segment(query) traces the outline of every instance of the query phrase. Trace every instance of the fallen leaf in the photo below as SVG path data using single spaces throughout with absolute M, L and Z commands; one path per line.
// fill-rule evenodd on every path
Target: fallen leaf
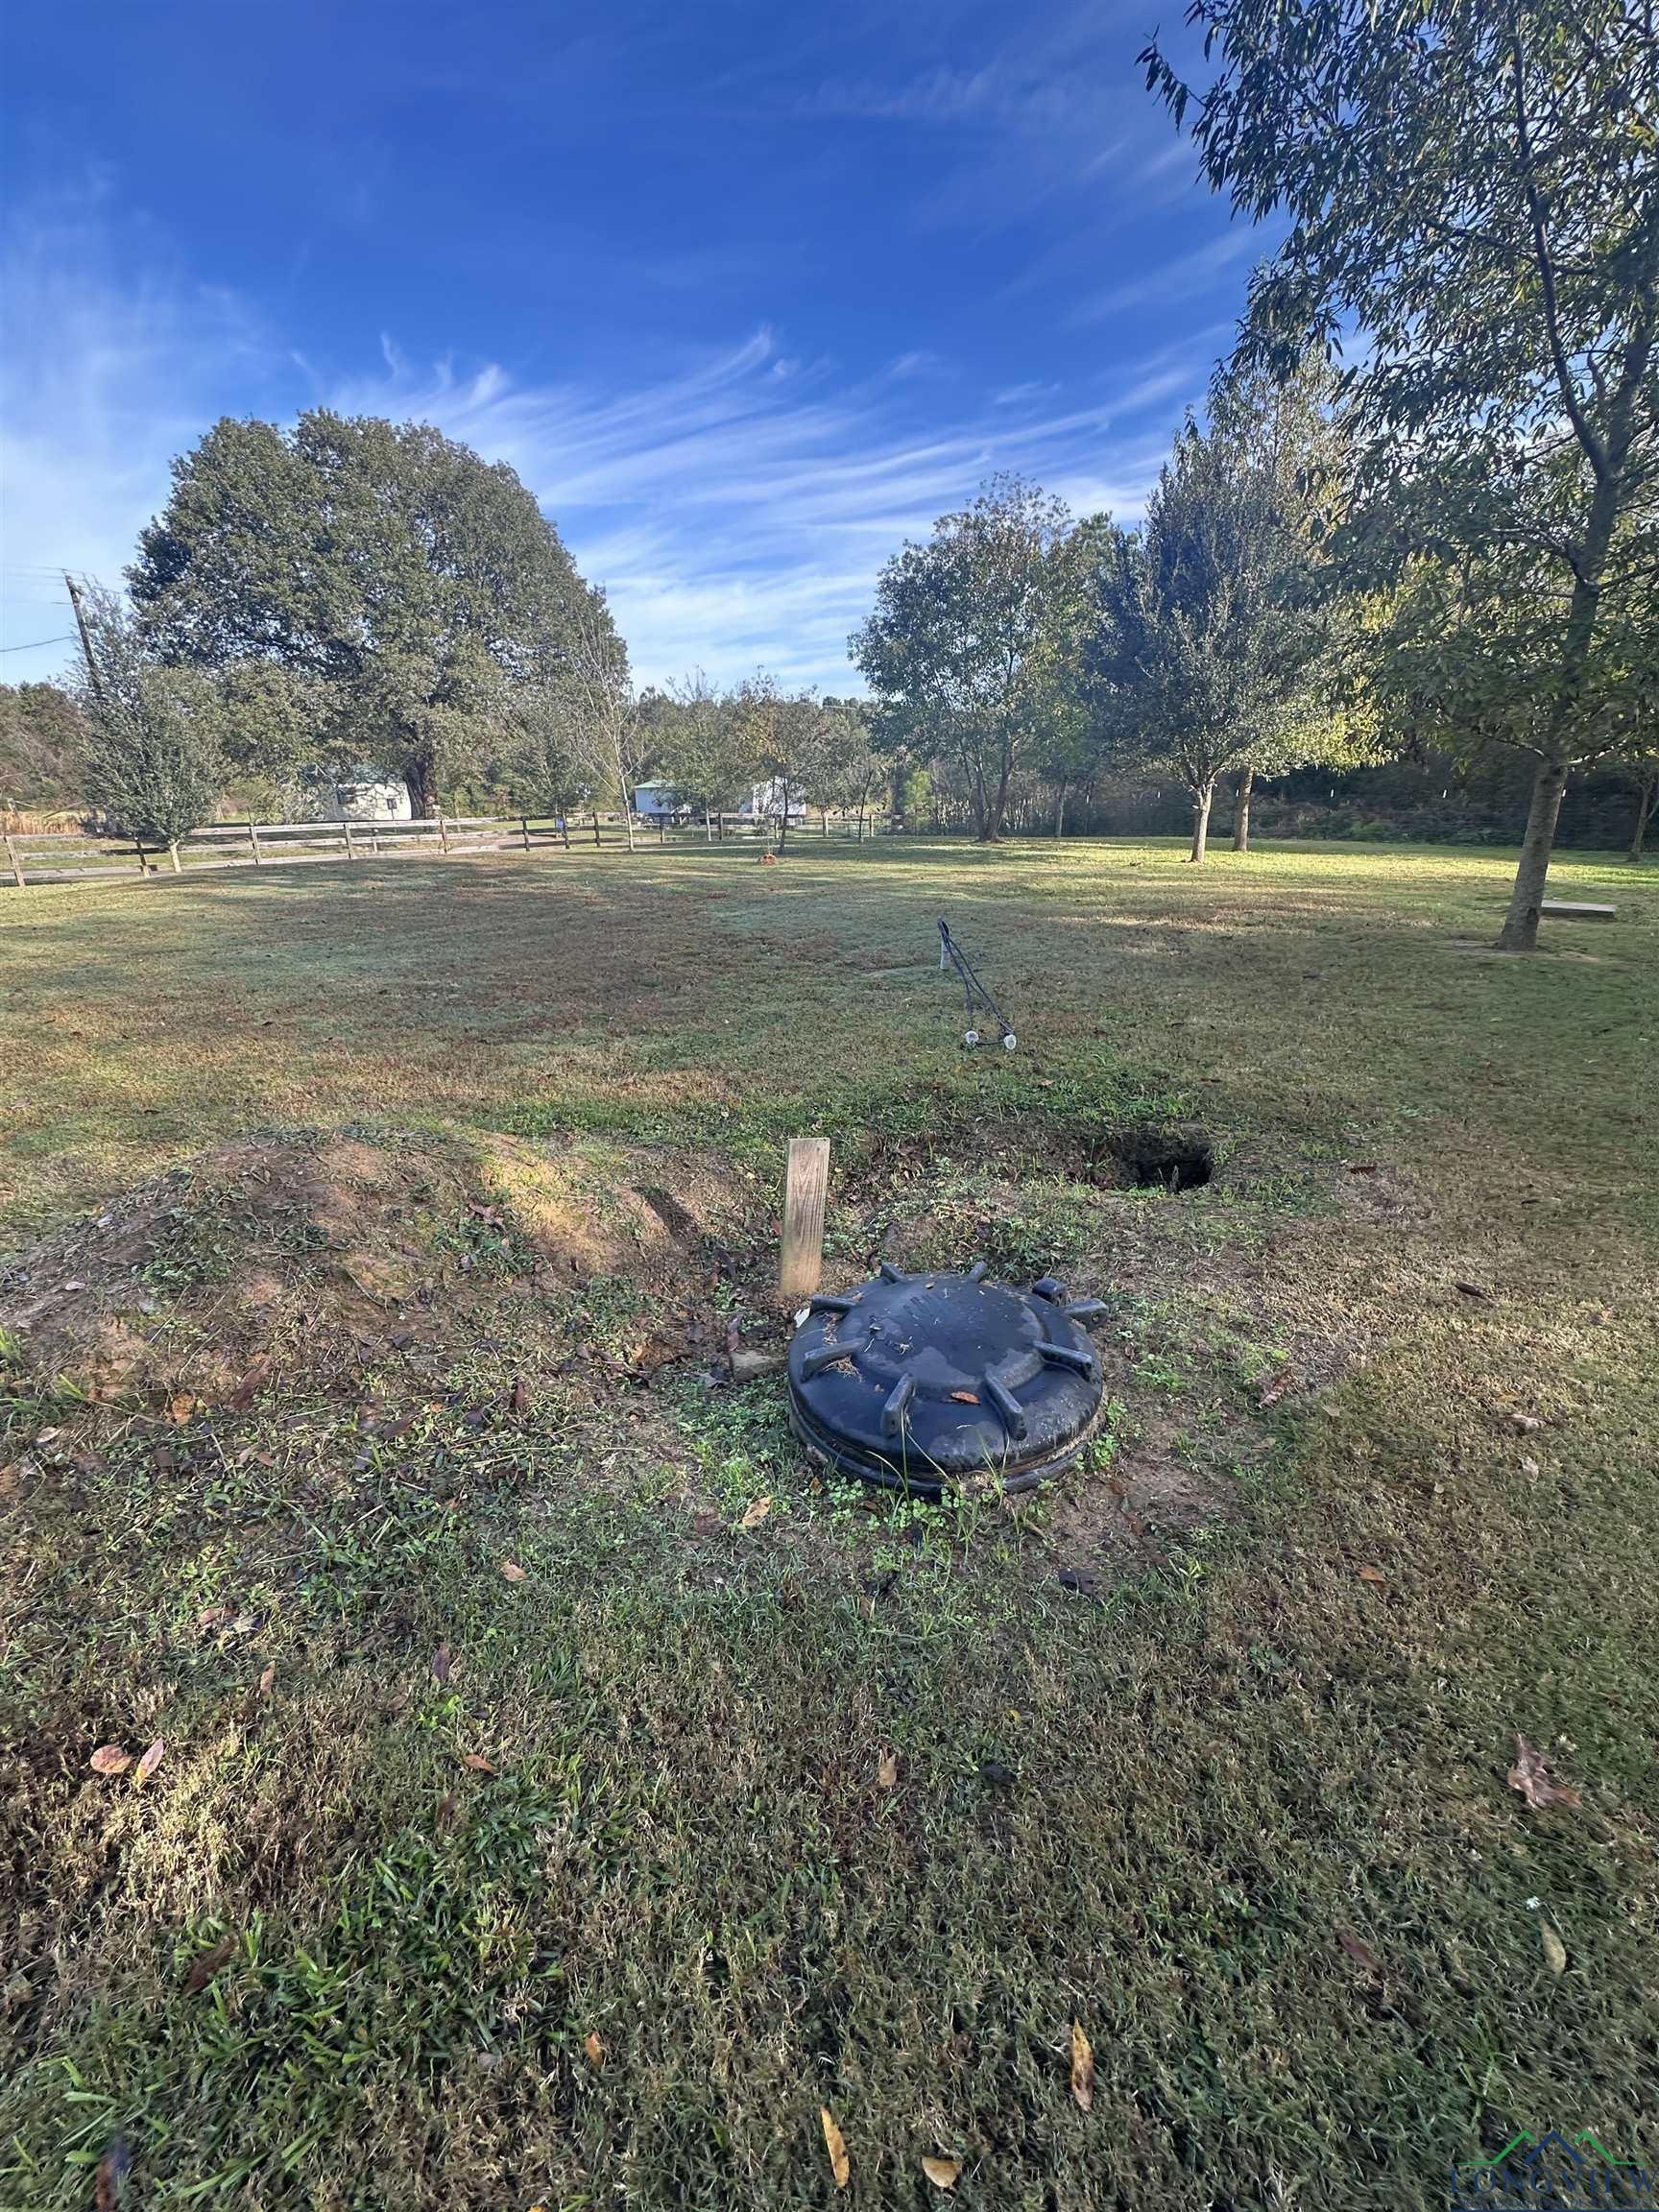
M 272 1692 L 276 1676 L 276 1662 L 267 1663 L 260 1674 L 257 1685 L 257 1695 L 261 1697 L 269 1696 Z
M 528 1392 L 522 1377 L 514 1379 L 509 1397 L 510 1409 L 515 1416 L 523 1416 L 528 1408 Z
M 1522 1413 L 1513 1413 L 1510 1418 L 1516 1429 L 1523 1433 L 1530 1433 L 1539 1430 L 1544 1425 L 1539 1417 Z
M 882 1753 L 878 1763 L 878 1784 L 882 1789 L 891 1790 L 897 1787 L 899 1779 L 899 1761 L 897 1753 L 889 1748 Z
M 118 1775 L 128 1770 L 132 1765 L 132 1756 L 118 1744 L 110 1743 L 98 1747 L 91 1755 L 88 1764 L 92 1770 L 105 1775 Z
M 124 2197 L 124 2183 L 131 2165 L 131 2156 L 125 2137 L 118 2134 L 109 2144 L 99 2162 L 95 2175 L 94 2200 L 95 2212 L 116 2212 Z
M 503 1578 L 510 1582 L 517 1583 L 527 1579 L 526 1570 L 515 1560 L 507 1559 L 501 1563 L 500 1571 Z
M 964 1389 L 950 1391 L 948 1396 L 951 1402 L 972 1405 L 977 1405 L 981 1402 L 976 1394 L 969 1390 Z
M 431 1662 L 431 1671 L 434 1678 L 441 1686 L 447 1683 L 450 1675 L 451 1662 L 450 1649 L 446 1640 L 441 1642 L 434 1650 Z
M 41 1429 L 36 1435 L 34 1441 L 38 1446 L 49 1445 L 60 1436 L 61 1431 L 60 1427 L 50 1426 Z
M 228 1409 L 237 1411 L 246 1410 L 271 1374 L 273 1362 L 262 1358 L 251 1366 L 224 1402 Z
M 590 2064 L 596 2072 L 603 2069 L 605 2056 L 605 2048 L 602 2040 L 596 2032 L 589 2032 L 584 2039 L 584 2050 Z
M 1346 1929 L 1338 1929 L 1336 1933 L 1338 1941 L 1343 1949 L 1354 1961 L 1369 1974 L 1380 1977 L 1382 1970 L 1379 1960 L 1367 1945 Z
M 232 1935 L 224 1937 L 208 1951 L 202 1954 L 193 1961 L 186 1982 L 187 1994 L 198 1994 L 207 1986 L 229 1961 L 238 1948 L 236 1937 Z
M 228 1625 L 231 1619 L 230 1609 L 223 1605 L 214 1605 L 204 1609 L 198 1615 L 198 1628 L 202 1631 L 210 1631 Z
M 196 1405 L 195 1397 L 187 1391 L 179 1391 L 170 1398 L 168 1406 L 169 1416 L 175 1426 L 182 1426 L 188 1422 Z
M 1375 1174 L 1378 1170 L 1378 1164 L 1373 1162 L 1353 1162 L 1347 1164 L 1347 1171 L 1352 1174 L 1360 1175 Z
M 463 1756 L 463 1765 L 472 1770 L 488 1774 L 493 1774 L 497 1772 L 495 1766 L 484 1755 L 476 1753 L 469 1753 Z
M 836 2189 L 846 2189 L 850 2178 L 850 2164 L 843 2136 L 828 2106 L 821 2106 L 820 2111 L 822 2129 Z
M 1521 1461 L 1521 1467 L 1523 1472 L 1529 1477 L 1535 1478 L 1540 1475 L 1541 1469 L 1539 1461 L 1531 1456 L 1524 1456 Z
M 164 1740 L 157 1737 L 143 1753 L 137 1764 L 135 1779 L 141 1783 L 147 1781 L 152 1777 L 161 1762 L 164 1750 Z
M 1358 1578 L 1374 1586 L 1387 1587 L 1387 1576 L 1380 1570 L 1371 1566 L 1361 1566 L 1356 1570 Z
M 1455 1287 L 1462 1295 L 1477 1299 L 1489 1300 L 1492 1294 L 1483 1286 L 1475 1283 L 1461 1280 L 1456 1282 Z
M 435 1813 L 435 1826 L 440 1830 L 445 1828 L 454 1817 L 457 1808 L 457 1802 L 453 1792 L 446 1792 L 440 1801 Z
M 1564 1972 L 1567 1962 L 1567 1954 L 1564 1943 L 1559 1934 L 1548 1920 L 1541 1919 L 1539 1924 L 1541 1940 L 1546 1962 L 1552 1975 L 1559 1976 Z
M 1582 1805 L 1581 1794 L 1575 1789 L 1555 1783 L 1550 1777 L 1542 1755 L 1518 1731 L 1516 1735 L 1517 1758 L 1507 1774 L 1508 1784 L 1534 1809 L 1544 1809 L 1553 1803 L 1576 1809 Z
M 726 1353 L 729 1361 L 733 1358 L 739 1346 L 741 1333 L 739 1319 L 734 1314 L 728 1319 L 725 1336 Z
M 924 2155 L 921 2162 L 925 2175 L 934 2186 L 943 2191 L 951 2190 L 960 2176 L 962 2169 L 961 2162 L 953 2158 Z
M 752 1528 L 757 1526 L 765 1519 L 772 1509 L 772 1498 L 768 1495 L 754 1500 L 741 1518 L 740 1526 L 744 1528 Z
M 1278 1371 L 1262 1389 L 1259 1398 L 1259 1407 L 1264 1409 L 1274 1406 L 1294 1387 L 1294 1372 L 1287 1366 Z
M 1094 2061 L 1091 2043 L 1076 2020 L 1071 2025 L 1070 2084 L 1072 2096 L 1079 2108 L 1087 2112 L 1092 2109 L 1094 2082 Z

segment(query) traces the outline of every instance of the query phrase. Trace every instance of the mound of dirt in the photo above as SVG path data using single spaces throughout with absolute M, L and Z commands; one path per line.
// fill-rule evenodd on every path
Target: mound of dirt
M 584 1293 L 605 1292 L 636 1317 L 628 1358 L 645 1369 L 692 1350 L 712 1331 L 708 1285 L 740 1221 L 745 1195 L 730 1175 L 704 1162 L 615 1146 L 540 1143 L 495 1135 L 468 1142 L 415 1133 L 285 1132 L 225 1142 L 0 1262 L 0 1341 L 40 1379 L 99 1402 L 236 1406 L 278 1365 L 285 1374 L 350 1363 L 363 1344 L 437 1342 L 464 1318 L 473 1334 L 489 1329 L 489 1307 L 507 1290 L 532 1290 L 579 1319 Z

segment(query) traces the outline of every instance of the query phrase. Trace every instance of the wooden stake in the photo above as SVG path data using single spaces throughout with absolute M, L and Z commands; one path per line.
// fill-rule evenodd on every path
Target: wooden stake
M 449 850 L 447 834 L 443 809 L 440 807 L 437 818 L 443 851 L 446 854 Z
M 249 834 L 255 866 L 262 865 L 262 856 L 257 832 L 257 828 L 250 818 L 249 827 Z
M 6 835 L 4 841 L 7 859 L 13 877 L 16 887 L 21 888 L 26 887 L 22 867 L 18 859 L 10 835 Z
M 788 1149 L 785 1203 L 780 1269 L 780 1294 L 791 1303 L 816 1292 L 821 1279 L 830 1152 L 830 1140 L 822 1138 L 791 1139 Z
M 529 827 L 527 816 L 521 816 L 522 848 L 525 853 L 530 853 L 531 845 Z
M 173 872 L 177 875 L 180 874 L 181 870 L 177 840 L 171 840 L 168 847 Z
M 342 825 L 346 854 L 349 860 L 353 860 L 356 856 L 351 832 L 351 827 L 349 821 L 344 821 Z

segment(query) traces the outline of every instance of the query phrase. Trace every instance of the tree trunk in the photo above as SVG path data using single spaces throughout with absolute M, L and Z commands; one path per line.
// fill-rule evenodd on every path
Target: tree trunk
M 1236 853 L 1246 854 L 1250 851 L 1250 812 L 1255 772 L 1252 767 L 1246 767 L 1239 772 L 1238 781 L 1233 833 L 1233 849 Z
M 1193 806 L 1194 824 L 1190 861 L 1200 864 L 1206 856 L 1209 823 L 1214 795 L 1214 786 L 1213 779 L 1194 790 Z
M 786 839 L 789 812 L 789 785 L 787 776 L 781 782 L 781 804 L 779 830 L 778 846 L 780 853 L 783 851 Z
M 1549 724 L 1549 743 L 1541 758 L 1510 906 L 1496 945 L 1509 951 L 1535 950 L 1544 892 L 1568 764 L 1567 735 L 1579 710 L 1579 700 L 1597 621 L 1603 573 L 1620 510 L 1622 486 L 1615 474 L 1608 470 L 1598 475 L 1575 574 L 1555 695 Z
M 1006 814 L 1012 762 L 1009 751 L 1004 747 L 999 763 L 998 783 L 994 797 L 987 797 L 983 803 L 983 815 L 978 841 L 988 845 L 998 843 Z
M 1497 942 L 1502 950 L 1535 950 L 1551 850 L 1566 780 L 1566 763 L 1557 754 L 1541 758 L 1536 775 L 1518 872 L 1506 919 Z
M 706 843 L 713 841 L 709 808 L 706 804 L 704 811 L 706 837 Z
M 407 760 L 403 776 L 415 818 L 429 820 L 438 812 L 438 797 L 433 762 L 423 756 L 414 756 Z
M 1647 826 L 1652 816 L 1655 801 L 1659 796 L 1659 758 L 1647 764 L 1641 785 L 1628 857 L 1631 863 L 1639 863 L 1643 857 Z
M 1057 791 L 1053 835 L 1057 841 L 1062 837 L 1067 790 L 1066 784 L 1063 781 L 1059 785 Z

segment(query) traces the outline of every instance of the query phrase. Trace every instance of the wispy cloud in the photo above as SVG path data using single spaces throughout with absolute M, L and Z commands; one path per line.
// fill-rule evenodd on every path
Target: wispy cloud
M 1087 388 L 1035 380 L 976 393 L 962 373 L 944 381 L 924 348 L 854 375 L 829 360 L 793 352 L 765 325 L 703 349 L 632 344 L 619 370 L 533 380 L 495 361 L 419 361 L 394 329 L 355 370 L 315 366 L 232 297 L 194 284 L 155 241 L 112 230 L 108 209 L 84 203 L 17 221 L 3 237 L 3 277 L 15 334 L 1 384 L 7 581 L 6 642 L 55 634 L 47 609 L 23 605 L 54 564 L 118 579 L 139 530 L 166 500 L 169 458 L 190 446 L 222 412 L 289 418 L 305 403 L 426 421 L 517 469 L 564 534 L 585 573 L 608 587 L 641 682 L 663 682 L 698 665 L 726 680 L 766 665 L 787 681 L 851 688 L 846 637 L 867 612 L 881 561 L 1004 468 L 1031 474 L 1084 512 L 1105 504 L 1125 517 L 1137 515 L 1183 405 L 1202 395 L 1209 348 L 1164 350 Z M 19 654 L 4 672 L 12 680 L 44 674 L 65 658 L 60 647 L 40 659 Z
M 1251 226 L 1240 224 L 1202 245 L 1074 305 L 1068 320 L 1074 325 L 1096 324 L 1112 316 L 1143 307 L 1167 308 L 1198 298 L 1209 290 L 1216 276 L 1250 253 L 1264 253 L 1268 241 Z
M 0 355 L 0 637 L 8 648 L 70 628 L 60 572 L 66 567 L 118 583 L 140 531 L 167 497 L 169 458 L 193 441 L 232 392 L 243 408 L 267 404 L 274 379 L 293 387 L 292 364 L 271 349 L 245 304 L 228 292 L 190 281 L 173 261 L 164 241 L 133 219 L 117 215 L 108 178 L 90 170 L 69 188 L 12 206 L 0 232 L 0 288 L 6 300 L 8 341 Z M 61 647 L 40 654 L 7 652 L 0 675 L 10 683 L 36 679 L 63 661 Z
M 642 681 L 661 681 L 696 664 L 721 679 L 765 664 L 789 679 L 843 689 L 854 681 L 844 659 L 847 636 L 869 610 L 876 573 L 886 555 L 970 497 L 986 475 L 1007 468 L 1037 476 L 1084 513 L 1105 504 L 1124 517 L 1137 516 L 1167 445 L 1167 421 L 1144 420 L 1156 397 L 1170 417 L 1202 393 L 1208 363 L 1201 350 L 1182 364 L 1164 356 L 1130 380 L 1119 402 L 1107 395 L 1063 406 L 1053 387 L 1032 386 L 1022 408 L 986 397 L 949 421 L 924 415 L 889 375 L 848 383 L 823 364 L 805 364 L 796 384 L 781 389 L 768 373 L 776 340 L 763 330 L 729 349 L 629 391 L 517 383 L 488 369 L 462 380 L 449 372 L 349 382 L 329 396 L 342 406 L 428 419 L 489 455 L 510 461 L 562 528 L 586 573 L 608 588 Z

